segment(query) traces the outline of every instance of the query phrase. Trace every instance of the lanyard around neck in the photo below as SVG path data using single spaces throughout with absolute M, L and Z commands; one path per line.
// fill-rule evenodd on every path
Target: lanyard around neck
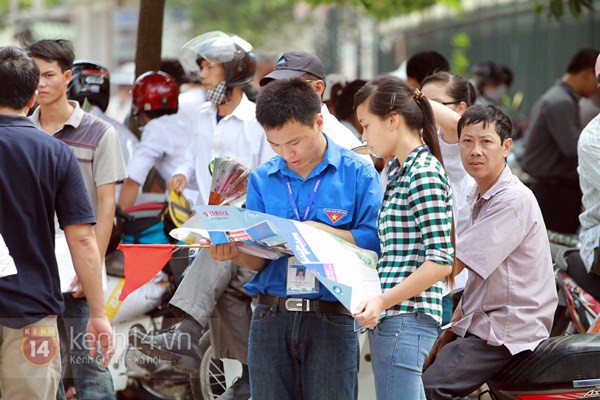
M 284 178 L 288 192 L 288 196 L 289 202 L 293 209 L 295 216 L 298 221 L 306 221 L 315 198 L 316 194 L 321 182 L 325 172 L 324 169 L 317 177 L 314 185 L 311 191 L 306 207 L 305 212 L 302 219 L 300 217 L 299 210 L 294 198 L 293 192 L 291 186 L 288 175 L 284 175 Z

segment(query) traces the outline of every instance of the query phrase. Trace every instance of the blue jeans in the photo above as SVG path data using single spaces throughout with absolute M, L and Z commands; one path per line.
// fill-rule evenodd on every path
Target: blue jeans
M 357 334 L 353 331 L 353 320 L 350 316 L 330 313 L 310 312 L 292 312 L 258 304 L 253 313 L 249 341 L 249 367 L 252 398 L 263 400 L 312 400 L 335 399 L 352 400 L 358 397 L 358 383 L 359 347 Z
M 426 399 L 421 376 L 424 363 L 437 337 L 438 324 L 434 319 L 422 313 L 403 314 L 385 319 L 369 332 L 370 347 L 377 400 L 411 400 Z
M 92 359 L 89 355 L 89 348 L 85 340 L 85 336 L 89 314 L 89 306 L 86 299 L 75 299 L 71 294 L 63 293 L 65 308 L 63 315 L 59 317 L 58 322 L 63 360 L 63 377 L 72 378 L 77 394 L 77 398 L 83 400 L 114 400 L 116 396 L 111 375 L 108 369 L 102 368 L 99 361 L 101 356 Z M 66 399 L 63 386 L 59 385 L 57 396 L 58 400 Z M 70 369 L 70 374 L 64 375 L 65 369 Z

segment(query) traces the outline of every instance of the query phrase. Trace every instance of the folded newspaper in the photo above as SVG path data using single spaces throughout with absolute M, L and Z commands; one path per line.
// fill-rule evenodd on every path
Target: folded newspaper
M 197 214 L 186 222 L 182 227 L 171 231 L 171 236 L 188 243 L 196 243 L 201 239 L 209 239 L 214 245 L 237 241 L 240 251 L 268 259 L 276 259 L 285 255 L 293 255 L 351 312 L 356 309 L 361 301 L 381 294 L 380 280 L 376 270 L 377 254 L 369 250 L 365 250 L 326 232 L 297 221 L 277 217 L 236 207 L 220 206 L 196 206 Z
M 0 278 L 7 276 L 13 275 L 17 273 L 16 264 L 15 266 L 14 259 L 10 255 L 8 247 L 7 247 L 1 234 L 0 235 Z

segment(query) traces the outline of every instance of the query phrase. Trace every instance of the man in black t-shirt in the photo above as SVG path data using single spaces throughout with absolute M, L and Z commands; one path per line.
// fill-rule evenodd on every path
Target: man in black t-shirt
M 46 399 L 55 397 L 60 377 L 60 359 L 56 323 L 56 316 L 62 312 L 63 306 L 57 267 L 54 255 L 54 214 L 65 232 L 77 274 L 86 293 L 91 311 L 87 334 L 92 341 L 99 341 L 105 367 L 113 351 L 113 333 L 105 314 L 101 281 L 100 257 L 92 227 L 95 221 L 75 156 L 67 145 L 38 130 L 25 115 L 34 102 L 39 78 L 39 69 L 33 60 L 21 49 L 9 46 L 0 48 L 0 130 L 0 234 L 6 244 L 6 248 L 16 267 L 17 273 L 0 278 L 0 383 L 3 399 Z M 96 352 L 96 346 L 92 346 L 91 353 Z

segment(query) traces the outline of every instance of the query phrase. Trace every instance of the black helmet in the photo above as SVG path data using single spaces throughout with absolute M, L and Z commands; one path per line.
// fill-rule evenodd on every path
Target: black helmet
M 223 64 L 225 72 L 225 81 L 229 87 L 241 86 L 252 81 L 256 71 L 256 57 L 252 46 L 246 41 L 238 36 L 228 34 L 218 31 L 213 31 L 201 35 L 187 42 L 182 48 L 182 57 L 191 66 L 194 64 L 197 69 L 203 59 L 213 63 Z
M 110 94 L 110 83 L 109 72 L 107 68 L 91 60 L 76 60 L 73 65 L 72 69 L 72 77 L 67 89 L 67 95 L 69 99 L 78 101 L 81 105 L 86 98 L 91 103 L 106 111 L 109 102 Z

